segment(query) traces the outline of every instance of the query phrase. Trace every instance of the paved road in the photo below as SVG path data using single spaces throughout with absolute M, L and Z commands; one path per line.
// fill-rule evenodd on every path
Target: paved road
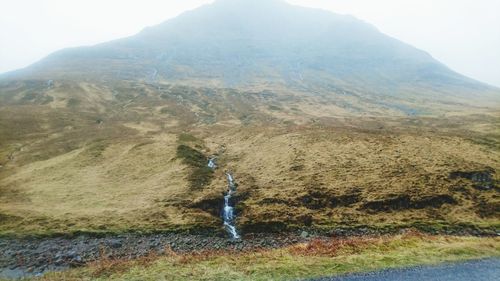
M 314 281 L 470 281 L 495 281 L 500 280 L 500 258 L 488 259 L 465 262 L 453 264 L 448 264 L 436 266 L 419 267 L 393 270 L 386 270 L 372 273 L 348 275 L 339 277 L 315 279 Z

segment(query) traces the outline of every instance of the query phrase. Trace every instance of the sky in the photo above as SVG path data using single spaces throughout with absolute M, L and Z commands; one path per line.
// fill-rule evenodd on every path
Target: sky
M 295 5 L 319 8 L 342 14 L 349 14 L 372 24 L 384 33 L 424 50 L 454 70 L 478 80 L 500 87 L 500 0 L 325 0 L 286 0 Z M 135 34 L 145 27 L 154 25 L 176 16 L 185 11 L 213 2 L 213 0 L 42 0 L 0 0 L 0 73 L 24 67 L 59 49 L 85 45 L 91 45 Z

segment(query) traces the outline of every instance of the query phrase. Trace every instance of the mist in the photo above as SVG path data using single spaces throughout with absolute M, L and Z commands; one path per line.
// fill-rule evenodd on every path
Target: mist
M 473 0 L 411 1 L 383 0 L 379 1 L 360 0 L 342 1 L 320 0 L 288 0 L 293 4 L 302 6 L 319 8 L 342 14 L 349 14 L 374 25 L 382 32 L 428 52 L 434 57 L 456 71 L 473 78 L 500 87 L 500 28 L 500 19 L 496 14 L 500 9 L 500 2 L 493 0 Z M 24 67 L 62 48 L 94 44 L 132 35 L 146 27 L 158 24 L 183 12 L 213 2 L 208 0 L 163 1 L 159 0 L 127 1 L 106 1 L 20 0 L 18 1 L 2 1 L 2 9 L 0 19 L 0 72 L 5 72 Z

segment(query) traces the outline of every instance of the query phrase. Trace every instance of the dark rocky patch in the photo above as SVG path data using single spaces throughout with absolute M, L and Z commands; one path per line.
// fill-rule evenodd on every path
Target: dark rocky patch
M 308 227 L 312 225 L 313 223 L 313 217 L 310 215 L 302 215 L 298 217 L 299 222 L 301 222 L 304 226 Z
M 278 233 L 286 230 L 287 228 L 287 223 L 280 221 L 267 221 L 263 222 L 252 222 L 239 225 L 239 227 L 243 233 L 251 232 L 256 233 Z
M 200 209 L 211 214 L 211 215 L 219 217 L 224 204 L 223 198 L 222 196 L 218 198 L 206 198 L 199 201 L 194 202 L 188 206 L 191 208 L 195 208 Z
M 495 183 L 492 174 L 496 172 L 490 168 L 482 171 L 456 171 L 449 174 L 449 179 L 460 179 L 460 178 L 469 180 L 474 183 L 473 187 L 479 190 L 490 190 L 496 188 Z
M 233 199 L 235 204 L 236 203 L 242 202 L 250 198 L 252 194 L 251 193 L 251 192 L 247 190 L 243 191 L 238 191 L 238 192 L 232 196 L 232 201 Z
M 212 216 L 220 217 L 224 204 L 224 198 L 225 192 L 220 195 L 221 196 L 217 196 L 207 197 L 196 201 L 188 205 L 189 208 L 193 208 L 200 209 L 211 214 Z M 235 194 L 231 197 L 229 202 L 231 206 L 236 206 L 234 211 L 238 212 L 242 211 L 242 206 L 241 202 L 248 199 L 252 194 L 248 191 L 243 191 Z
M 383 212 L 400 210 L 411 209 L 422 209 L 430 207 L 431 208 L 439 208 L 445 204 L 457 204 L 456 200 L 450 195 L 443 194 L 441 195 L 437 195 L 427 196 L 419 198 L 412 198 L 408 195 L 399 195 L 395 197 L 391 198 L 378 200 L 367 202 L 363 204 L 362 209 L 379 212 Z
M 394 210 L 409 209 L 410 207 L 410 197 L 407 195 L 403 195 L 401 196 L 397 196 L 397 197 L 379 200 L 367 202 L 361 208 L 376 211 L 389 211 Z
M 436 208 L 440 208 L 442 205 L 447 204 L 457 204 L 457 202 L 452 196 L 445 194 L 441 194 L 443 195 L 438 195 L 422 197 L 422 198 L 414 200 L 411 201 L 410 206 L 412 208 L 417 209 L 421 209 L 429 207 Z
M 349 194 L 338 195 L 327 192 L 315 190 L 310 192 L 306 195 L 299 197 L 299 201 L 305 208 L 316 210 L 316 209 L 331 208 L 344 207 L 349 206 L 361 201 L 360 193 L 356 192 Z
M 335 196 L 330 198 L 330 203 L 332 208 L 339 207 L 344 207 L 352 205 L 360 201 L 361 199 L 360 194 L 356 193 L 352 193 L 354 194 L 348 194 L 335 197 Z
M 483 171 L 468 171 L 470 172 L 459 171 L 451 172 L 449 176 L 450 180 L 451 179 L 463 178 L 471 180 L 475 182 L 491 182 L 492 180 L 492 175 L 491 177 L 492 170 L 487 170 Z
M 300 164 L 297 164 L 293 165 L 291 168 L 290 166 L 290 171 L 302 171 L 304 169 L 304 165 Z
M 477 209 L 476 213 L 482 218 L 497 217 L 497 219 L 500 215 L 500 202 L 490 202 L 483 200 L 485 199 L 480 199 L 475 205 Z
M 260 201 L 259 204 L 266 204 L 264 205 L 273 204 L 288 204 L 289 202 L 289 200 L 287 200 L 279 198 L 273 197 L 269 197 L 271 198 L 265 198 Z
M 262 204 L 282 204 L 295 207 L 300 207 L 302 206 L 312 210 L 317 210 L 327 208 L 334 208 L 350 206 L 357 203 L 361 201 L 361 194 L 359 191 L 355 191 L 352 193 L 340 195 L 337 195 L 327 191 L 319 191 L 315 190 L 308 193 L 295 199 L 287 199 L 272 197 L 262 199 L 259 203 Z

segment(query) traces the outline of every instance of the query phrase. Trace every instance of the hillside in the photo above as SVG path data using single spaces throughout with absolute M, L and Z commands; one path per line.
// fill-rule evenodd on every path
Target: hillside
M 305 228 L 331 230 L 342 228 L 370 227 L 380 229 L 414 226 L 424 229 L 482 228 L 491 230 L 498 227 L 498 197 L 499 141 L 499 118 L 491 113 L 440 118 L 428 117 L 326 117 L 324 112 L 305 111 L 308 105 L 298 102 L 297 108 L 273 93 L 247 93 L 229 89 L 197 88 L 164 84 L 154 86 L 137 82 L 122 82 L 109 87 L 87 83 L 56 82 L 49 87 L 43 82 L 16 82 L 3 85 L 0 113 L 0 194 L 1 233 L 7 234 L 94 232 L 163 231 L 186 229 L 222 231 L 221 214 L 222 195 L 226 188 L 224 170 L 232 170 L 239 184 L 236 207 L 238 228 L 244 233 Z M 196 170 L 184 162 L 179 145 L 186 145 L 204 156 L 200 165 L 205 166 L 209 156 L 218 153 L 220 169 L 207 179 L 206 184 L 198 185 Z
M 62 50 L 25 69 L 3 75 L 0 81 L 0 233 L 7 235 L 48 234 L 52 233 L 205 230 L 222 233 L 221 209 L 226 185 L 224 171 L 231 169 L 239 185 L 236 197 L 237 227 L 244 233 L 310 228 L 327 232 L 340 228 L 371 228 L 382 230 L 414 226 L 425 230 L 478 229 L 491 232 L 498 228 L 499 139 L 498 90 L 453 72 L 426 53 L 381 33 L 372 26 L 349 16 L 289 5 L 280 1 L 221 0 L 144 30 L 134 36 L 94 46 Z M 208 156 L 218 155 L 219 170 L 207 171 Z
M 498 106 L 500 90 L 465 77 L 449 69 L 425 52 L 383 34 L 371 25 L 350 16 L 340 15 L 321 10 L 293 6 L 278 0 L 219 0 L 212 4 L 190 11 L 156 26 L 150 27 L 133 36 L 89 47 L 82 47 L 61 50 L 27 68 L 4 75 L 4 79 L 71 80 L 104 83 L 115 80 L 128 80 L 152 83 L 171 83 L 202 87 L 235 88 L 251 91 L 269 90 L 280 93 L 295 93 L 301 96 L 320 96 L 326 101 L 342 107 L 348 112 L 359 115 L 367 110 L 366 105 L 391 109 L 405 115 L 426 114 L 435 106 L 445 108 L 457 105 L 491 106 L 492 102 Z

